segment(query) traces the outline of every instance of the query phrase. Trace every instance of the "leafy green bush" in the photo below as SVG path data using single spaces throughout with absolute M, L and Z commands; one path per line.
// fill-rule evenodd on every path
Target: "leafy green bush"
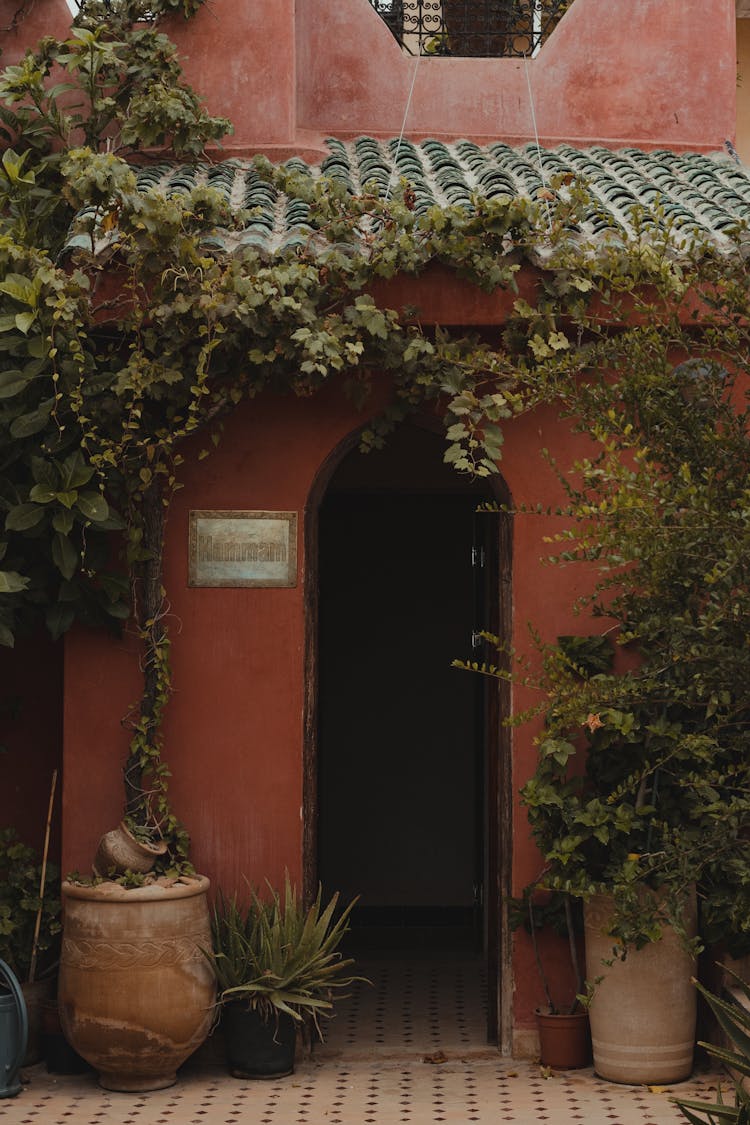
M 21 842 L 13 828 L 0 829 L 0 959 L 4 960 L 22 982 L 28 979 L 31 960 L 35 925 L 40 903 L 39 893 L 41 873 L 41 866 L 34 850 Z M 60 925 L 59 870 L 48 862 L 38 945 L 39 966 L 42 971 L 50 968 L 56 957 Z
M 749 342 L 728 327 L 725 310 L 747 300 L 724 263 L 694 281 L 706 298 L 701 334 L 656 308 L 618 336 L 605 329 L 589 344 L 587 372 L 552 359 L 539 366 L 529 402 L 555 401 L 577 430 L 592 439 L 590 456 L 555 468 L 567 496 L 549 562 L 556 566 L 585 565 L 584 594 L 575 606 L 601 623 L 594 653 L 587 638 L 562 638 L 558 645 L 539 642 L 539 664 L 520 670 L 522 684 L 539 692 L 539 705 L 512 721 L 543 717 L 536 770 L 520 791 L 545 865 L 545 885 L 583 898 L 602 892 L 615 898 L 614 933 L 623 949 L 659 939 L 665 922 L 679 928 L 692 885 L 699 889 L 701 941 L 725 940 L 735 957 L 750 950 L 750 647 L 746 642 L 750 609 L 750 401 L 743 364 Z M 478 670 L 503 676 L 502 662 Z M 609 645 L 617 663 L 603 660 Z
M 216 972 L 220 1002 L 245 1001 L 269 1019 L 277 1012 L 285 1012 L 297 1021 L 310 1017 L 320 1035 L 319 1016 L 329 1016 L 335 998 L 358 978 L 349 972 L 354 960 L 342 956 L 338 948 L 348 928 L 348 919 L 355 900 L 335 919 L 338 893 L 323 908 L 320 889 L 313 905 L 306 911 L 298 900 L 297 892 L 287 876 L 283 898 L 269 886 L 271 898 L 264 902 L 254 890 L 246 909 L 239 905 L 236 896 L 228 899 L 221 895 L 212 916 L 213 952 L 208 954 Z

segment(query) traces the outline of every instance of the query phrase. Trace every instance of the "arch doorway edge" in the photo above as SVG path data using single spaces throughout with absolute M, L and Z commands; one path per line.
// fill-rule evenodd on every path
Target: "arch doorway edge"
M 485 907 L 487 915 L 488 1041 L 496 1043 L 502 1055 L 511 1055 L 513 1039 L 512 1002 L 513 998 L 512 947 L 507 905 L 512 887 L 513 832 L 512 743 L 511 729 L 501 719 L 510 713 L 510 685 L 505 681 L 488 681 L 485 740 L 486 746 L 486 864 Z M 331 451 L 318 469 L 309 492 L 304 515 L 304 610 L 305 624 L 303 746 L 303 800 L 302 807 L 303 885 L 306 901 L 311 901 L 317 892 L 318 876 L 319 631 L 319 511 L 332 479 L 344 458 L 358 447 L 360 427 L 345 436 Z M 490 631 L 509 639 L 512 625 L 512 517 L 501 511 L 488 544 L 488 564 L 493 570 Z M 499 475 L 486 482 L 496 497 L 505 504 L 509 499 L 505 483 Z M 420 429 L 434 430 L 432 425 L 415 422 Z

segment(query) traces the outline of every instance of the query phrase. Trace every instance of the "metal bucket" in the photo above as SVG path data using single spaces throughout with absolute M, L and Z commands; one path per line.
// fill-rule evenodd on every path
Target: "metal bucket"
M 26 1005 L 18 980 L 5 962 L 0 959 L 0 1098 L 15 1096 L 21 1089 L 20 1070 L 26 1051 L 28 1032 L 28 1022 Z

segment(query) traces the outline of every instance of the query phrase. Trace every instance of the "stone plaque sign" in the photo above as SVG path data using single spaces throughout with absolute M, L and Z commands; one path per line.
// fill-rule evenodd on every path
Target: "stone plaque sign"
M 297 584 L 297 512 L 249 511 L 190 511 L 189 586 L 196 587 L 291 587 Z

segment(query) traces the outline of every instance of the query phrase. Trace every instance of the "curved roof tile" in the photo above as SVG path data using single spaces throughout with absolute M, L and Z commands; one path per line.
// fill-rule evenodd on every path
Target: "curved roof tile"
M 592 200 L 580 232 L 596 237 L 624 236 L 631 229 L 633 208 L 638 208 L 640 226 L 650 229 L 672 222 L 682 237 L 692 231 L 726 245 L 726 230 L 750 218 L 750 170 L 733 162 L 726 154 L 675 153 L 667 150 L 643 151 L 630 147 L 614 151 L 600 145 L 584 150 L 565 143 L 552 150 L 538 148 L 533 142 L 516 149 L 500 141 L 484 147 L 466 139 L 448 143 L 431 137 L 418 143 L 405 139 L 380 140 L 365 136 L 352 140 L 327 138 L 328 155 L 319 166 L 310 166 L 297 156 L 285 162 L 285 169 L 318 179 L 324 174 L 340 182 L 352 195 L 367 187 L 385 197 L 404 180 L 413 190 L 417 216 L 434 205 L 473 207 L 472 196 L 522 195 L 535 199 L 543 188 L 555 190 L 559 180 L 584 179 Z M 172 165 L 163 162 L 136 170 L 139 190 L 184 194 L 203 184 L 216 189 L 238 215 L 240 230 L 214 232 L 205 245 L 228 250 L 252 245 L 269 254 L 309 243 L 312 234 L 309 205 L 302 200 L 281 198 L 276 188 L 261 178 L 251 162 L 233 159 L 216 164 Z M 67 243 L 67 250 L 91 245 L 90 235 L 82 233 L 84 224 L 79 222 Z M 91 222 L 91 209 L 78 218 Z

